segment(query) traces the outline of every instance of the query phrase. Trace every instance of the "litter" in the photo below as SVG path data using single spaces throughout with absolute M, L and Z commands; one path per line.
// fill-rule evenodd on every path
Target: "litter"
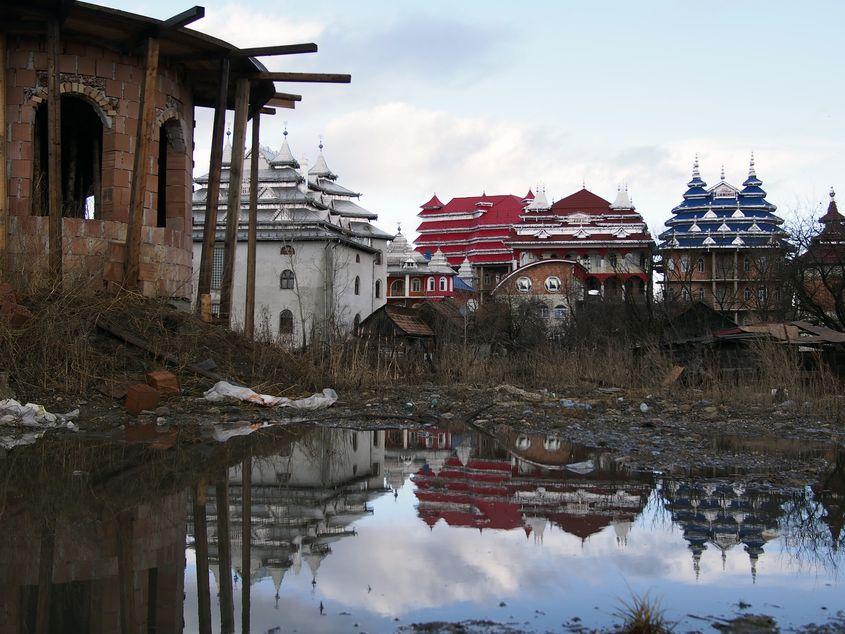
M 79 415 L 80 410 L 76 409 L 64 415 L 49 413 L 43 405 L 31 403 L 22 404 L 14 399 L 0 400 L 0 425 L 16 428 L 21 427 L 29 428 L 26 432 L 0 435 L 0 446 L 8 450 L 14 447 L 32 444 L 49 429 L 67 429 L 71 431 L 78 431 L 78 427 L 71 421 Z
M 234 437 L 248 435 L 259 429 L 272 426 L 272 424 L 265 422 L 242 425 L 232 428 L 225 428 L 221 426 L 217 426 L 213 431 L 212 436 L 216 442 L 225 442 Z
M 586 460 L 586 461 L 575 463 L 565 465 L 565 469 L 574 473 L 582 475 L 585 475 L 595 470 L 594 460 Z
M 312 410 L 323 409 L 331 406 L 339 399 L 337 394 L 332 388 L 325 388 L 322 392 L 303 399 L 292 400 L 286 397 L 280 397 L 258 393 L 248 388 L 234 385 L 225 381 L 220 381 L 203 394 L 207 401 L 216 402 L 228 399 L 232 399 L 251 403 L 267 407 L 291 407 L 299 409 Z

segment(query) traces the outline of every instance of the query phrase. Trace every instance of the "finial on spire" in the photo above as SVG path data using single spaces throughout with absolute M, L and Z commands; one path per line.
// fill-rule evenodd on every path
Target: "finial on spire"
M 829 195 L 832 201 L 835 200 L 835 193 L 834 188 L 832 185 L 829 192 Z
M 755 165 L 754 152 L 753 154 L 753 150 L 750 155 L 749 174 L 749 178 L 754 177 L 756 176 Z
M 399 223 L 397 223 L 397 233 L 399 234 L 403 233 L 401 231 L 401 222 Z
M 318 146 L 320 151 L 322 152 L 324 146 L 323 143 L 323 134 L 319 135 L 319 144 Z
M 721 167 L 720 179 L 723 183 L 725 180 L 725 170 L 724 165 L 723 163 Z
M 227 133 L 226 131 L 227 139 L 228 140 L 232 133 L 231 128 L 227 128 Z
M 283 123 L 284 125 L 284 129 L 283 133 L 284 137 L 287 137 L 288 135 L 288 131 L 287 127 L 288 125 L 288 121 L 284 121 Z
M 697 153 L 696 152 L 695 156 L 692 174 L 693 179 L 700 178 L 699 163 L 699 157 Z

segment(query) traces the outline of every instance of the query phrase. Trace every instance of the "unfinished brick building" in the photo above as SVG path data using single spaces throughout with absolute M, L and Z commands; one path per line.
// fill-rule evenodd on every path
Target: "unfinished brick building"
M 253 56 L 278 53 L 279 47 L 245 50 L 183 27 L 205 14 L 200 6 L 165 21 L 69 0 L 10 0 L 0 6 L 0 193 L 0 275 L 21 288 L 31 287 L 49 274 L 51 281 L 80 278 L 98 290 L 114 283 L 137 289 L 147 296 L 190 298 L 192 274 L 191 198 L 194 107 L 216 107 L 216 119 L 225 120 L 225 110 L 237 106 L 236 80 L 248 79 L 248 107 L 251 115 L 276 97 L 272 79 L 258 76 L 266 70 Z M 284 53 L 317 50 L 313 43 Z

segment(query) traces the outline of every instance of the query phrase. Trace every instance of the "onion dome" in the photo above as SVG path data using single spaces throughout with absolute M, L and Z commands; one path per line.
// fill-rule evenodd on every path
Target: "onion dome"
M 313 167 L 309 170 L 308 174 L 315 177 L 326 178 L 330 180 L 334 180 L 338 177 L 328 167 L 323 152 L 323 144 L 321 139 L 318 148 L 319 146 L 319 155 Z
M 290 149 L 287 138 L 288 132 L 286 127 L 283 133 L 284 138 L 280 150 L 269 160 L 271 167 L 289 167 L 297 169 L 301 166 L 299 164 L 295 159 Z

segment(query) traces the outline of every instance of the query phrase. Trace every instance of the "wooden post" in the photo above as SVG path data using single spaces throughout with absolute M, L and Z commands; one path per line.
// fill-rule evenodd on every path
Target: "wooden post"
M 55 537 L 53 532 L 46 524 L 42 527 L 39 562 L 39 580 L 36 613 L 36 634 L 45 634 L 49 633 L 50 597 L 53 573 L 54 555 L 54 541 Z
M 124 511 L 117 516 L 117 555 L 121 634 L 132 634 L 137 632 L 137 613 L 135 599 L 135 572 L 133 546 L 134 538 L 134 519 L 132 511 Z
M 209 295 L 211 288 L 213 255 L 218 215 L 220 183 L 222 167 L 222 155 L 228 88 L 230 62 L 227 57 L 220 60 L 220 70 L 217 100 L 215 106 L 212 135 L 212 143 L 210 160 L 208 190 L 203 231 L 203 240 L 197 291 L 197 306 L 200 307 L 203 295 Z
M 6 146 L 7 141 L 6 134 L 6 37 L 5 33 L 0 32 L 0 281 L 8 274 L 9 265 L 7 247 L 8 224 L 7 179 L 8 170 L 6 163 L 7 159 Z
M 127 287 L 134 288 L 139 287 L 140 255 L 140 248 L 144 218 L 144 207 L 147 191 L 147 182 L 150 165 L 156 97 L 159 55 L 159 42 L 157 38 L 149 37 L 146 41 L 146 64 L 139 105 L 140 117 L 137 129 L 131 187 L 128 225 L 127 230 L 127 254 L 124 275 L 124 282 Z
M 241 193 L 243 171 L 245 139 L 249 100 L 249 79 L 242 78 L 237 81 L 235 109 L 234 136 L 229 176 L 227 206 L 227 217 L 223 269 L 221 285 L 220 318 L 226 326 L 231 326 L 234 274 L 237 240 L 237 233 L 240 215 Z
M 241 570 L 242 588 L 241 597 L 242 601 L 241 612 L 241 634 L 248 634 L 250 630 L 251 590 L 251 535 L 252 523 L 251 492 L 252 484 L 251 479 L 252 461 L 251 455 L 243 460 L 241 469 L 242 489 L 242 551 Z
M 230 634 L 234 633 L 234 618 L 231 555 L 231 545 L 229 523 L 228 471 L 224 469 L 222 479 L 216 483 L 217 528 L 218 546 L 219 590 L 221 621 L 221 634 Z
M 211 634 L 211 616 L 209 578 L 208 547 L 208 539 L 206 509 L 206 482 L 200 481 L 195 486 L 193 494 L 193 512 L 197 585 L 198 607 L 198 624 L 199 634 Z
M 252 120 L 252 132 L 249 199 L 249 219 L 247 261 L 246 292 L 244 323 L 244 335 L 251 340 L 254 336 L 256 255 L 257 222 L 258 171 L 260 147 L 260 112 L 256 112 Z
M 60 50 L 60 24 L 58 18 L 51 18 L 48 23 L 47 44 L 48 68 L 47 121 L 48 153 L 48 192 L 49 230 L 48 234 L 49 246 L 49 268 L 54 284 L 61 285 L 63 264 L 62 226 L 62 197 L 61 180 L 62 174 L 61 145 L 61 110 L 59 60 Z

